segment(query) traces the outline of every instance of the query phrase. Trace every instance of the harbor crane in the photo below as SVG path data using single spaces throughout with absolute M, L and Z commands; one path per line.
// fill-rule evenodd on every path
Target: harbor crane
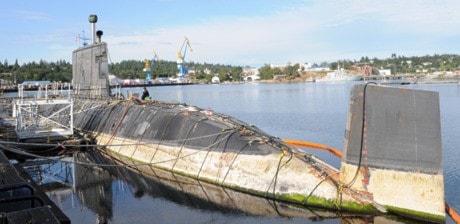
M 177 66 L 179 70 L 178 77 L 179 79 L 183 79 L 186 78 L 186 74 L 187 72 L 184 66 L 184 63 L 187 50 L 187 47 L 190 48 L 190 51 L 193 51 L 189 39 L 186 37 L 184 37 L 184 41 L 180 49 L 177 54 Z
M 155 63 L 158 59 L 158 57 L 155 51 L 153 51 L 154 55 L 152 59 L 151 60 L 145 59 L 145 68 L 142 70 L 146 72 L 146 81 L 149 82 L 150 82 L 151 78 L 151 72 L 153 67 Z

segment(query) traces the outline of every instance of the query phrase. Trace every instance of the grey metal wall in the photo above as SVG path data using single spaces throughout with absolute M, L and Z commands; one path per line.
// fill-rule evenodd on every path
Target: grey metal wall
M 437 92 L 408 89 L 384 87 L 375 85 L 368 85 L 364 94 L 364 85 L 357 85 L 352 90 L 350 101 L 350 112 L 348 118 L 348 122 L 345 134 L 344 153 L 343 161 L 349 164 L 358 164 L 360 155 L 362 155 L 361 162 L 365 161 L 369 167 L 423 172 L 428 173 L 442 173 L 442 148 L 439 103 L 439 97 Z M 365 115 L 364 136 L 362 133 L 363 107 L 365 107 Z M 363 153 L 361 153 L 361 140 L 363 140 Z M 362 104 L 365 96 L 366 102 Z

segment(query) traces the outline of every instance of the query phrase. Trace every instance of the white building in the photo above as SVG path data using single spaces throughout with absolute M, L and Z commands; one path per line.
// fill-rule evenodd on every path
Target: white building
M 216 75 L 212 77 L 211 82 L 211 83 L 216 84 L 220 83 L 220 80 L 218 76 Z
M 379 75 L 386 76 L 391 76 L 391 70 L 389 69 L 380 69 L 379 71 L 378 69 Z

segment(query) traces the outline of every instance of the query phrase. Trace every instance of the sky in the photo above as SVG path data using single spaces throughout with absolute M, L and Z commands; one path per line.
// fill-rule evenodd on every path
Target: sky
M 290 63 L 311 63 L 332 62 L 340 60 L 358 60 L 362 57 L 385 59 L 394 54 L 407 57 L 440 54 L 460 54 L 460 1 L 456 0 L 252 0 L 141 0 L 135 1 L 105 0 L 92 1 L 88 0 L 71 1 L 59 0 L 36 1 L 16 0 L 0 0 L 0 18 L 2 22 L 0 29 L 0 63 L 6 61 L 11 64 L 18 60 L 19 64 L 42 60 L 51 61 L 65 60 L 71 62 L 72 51 L 82 46 L 83 40 L 77 41 L 79 35 L 89 38 L 91 34 L 88 19 L 89 15 L 94 14 L 98 15 L 97 30 L 103 30 L 102 41 L 108 43 L 110 62 L 114 63 L 126 60 L 138 60 L 151 59 L 156 53 L 160 60 L 174 61 L 184 42 L 185 37 L 189 38 L 192 50 L 187 49 L 185 61 L 191 62 L 260 67 L 266 64 L 282 65 Z

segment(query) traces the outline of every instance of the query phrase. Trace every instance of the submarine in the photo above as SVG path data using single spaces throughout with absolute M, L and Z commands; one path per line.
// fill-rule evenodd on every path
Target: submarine
M 235 118 L 187 104 L 139 100 L 132 96 L 121 99 L 114 97 L 109 85 L 108 45 L 101 40 L 102 31 L 95 31 L 97 15 L 89 15 L 92 33 L 92 43 L 74 50 L 72 56 L 74 93 L 73 118 L 74 128 L 92 137 L 98 146 L 102 147 L 107 153 L 132 159 L 133 166 L 148 166 L 240 192 L 273 200 L 317 207 L 338 211 L 354 212 L 362 214 L 395 214 L 416 219 L 445 223 L 444 186 L 442 164 L 442 151 L 438 92 L 386 87 L 370 83 L 354 85 L 350 95 L 350 106 L 344 138 L 344 147 L 340 170 L 335 168 L 316 157 L 278 138 Z

